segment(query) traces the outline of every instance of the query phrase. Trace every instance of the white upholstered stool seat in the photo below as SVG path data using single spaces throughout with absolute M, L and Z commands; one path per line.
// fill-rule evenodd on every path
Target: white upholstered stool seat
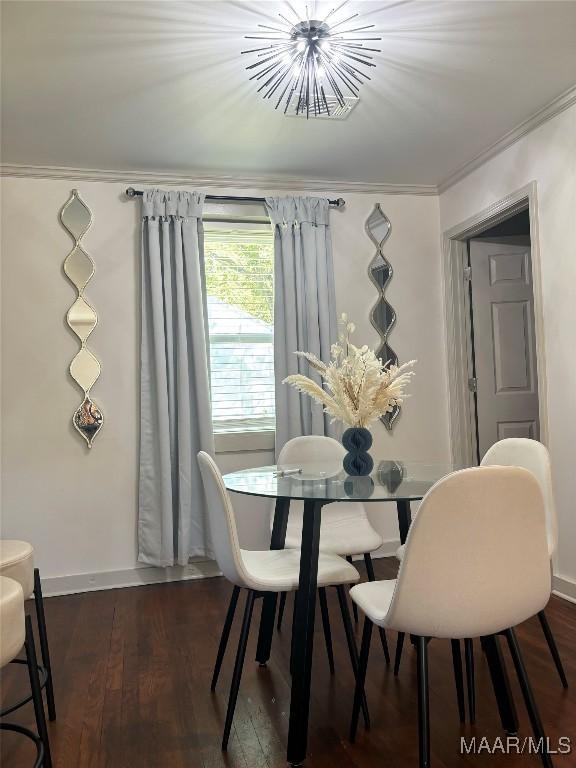
M 4 667 L 17 656 L 24 644 L 25 636 L 24 596 L 21 585 L 16 581 L 10 578 L 0 576 L 0 667 Z
M 343 556 L 353 556 L 375 551 L 381 546 L 383 541 L 381 536 L 372 526 L 361 504 L 354 502 L 339 502 L 326 506 L 322 513 L 322 519 L 320 535 L 320 550 Z M 301 539 L 303 519 L 303 508 L 301 502 L 292 502 L 286 531 L 285 546 L 290 548 L 297 549 L 301 548 Z
M 34 572 L 33 547 L 27 542 L 16 540 L 0 540 L 0 575 L 15 580 L 21 585 L 25 600 L 33 594 L 34 588 Z
M 297 590 L 299 582 L 300 558 L 300 551 L 293 549 L 257 551 L 240 550 L 250 588 L 258 591 L 269 592 L 281 592 Z M 319 553 L 317 586 L 322 587 L 356 583 L 360 577 L 358 571 L 343 558 L 329 553 Z
M 386 620 L 392 601 L 397 582 L 396 578 L 393 580 L 377 581 L 358 584 L 350 589 L 350 595 L 354 601 L 376 626 L 386 627 Z

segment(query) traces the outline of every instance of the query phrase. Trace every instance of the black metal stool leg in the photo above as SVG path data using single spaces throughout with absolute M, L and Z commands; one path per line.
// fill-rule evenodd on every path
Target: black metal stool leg
M 326 588 L 322 587 L 318 589 L 323 628 L 327 653 L 330 672 L 333 675 L 335 670 L 334 665 L 333 649 L 332 645 L 330 621 L 327 602 Z
M 423 637 L 417 637 L 417 669 L 418 691 L 418 717 L 419 739 L 419 762 L 420 768 L 429 768 L 430 764 L 430 731 L 429 708 L 428 662 L 428 639 Z
M 474 649 L 472 639 L 465 639 L 465 654 L 466 672 L 468 696 L 469 713 L 470 723 L 475 725 L 475 682 L 474 659 Z
M 39 569 L 34 568 L 34 594 L 42 661 L 47 673 L 46 692 L 49 720 L 53 722 L 56 718 L 56 714 L 52 674 L 47 633 L 42 591 Z
M 394 676 L 398 676 L 402 655 L 402 651 L 405 637 L 405 633 L 398 633 L 395 653 L 394 670 Z
M 356 682 L 351 723 L 350 728 L 350 740 L 353 744 L 355 740 L 362 697 L 365 696 L 365 681 L 367 669 L 370 645 L 373 624 L 368 617 L 365 616 L 357 677 Z
M 352 601 L 352 608 L 354 619 L 354 621 L 357 625 L 358 621 L 358 612 L 356 604 Z M 353 564 L 352 557 L 348 555 L 346 558 L 347 562 L 351 565 Z
M 339 584 L 336 588 L 346 636 L 353 672 L 356 680 L 358 673 L 358 653 L 354 636 L 354 632 L 351 621 L 345 592 L 343 586 Z M 367 728 L 370 726 L 369 714 L 365 695 L 363 691 L 362 696 L 362 709 L 364 721 Z
M 452 638 L 451 643 L 452 656 L 457 697 L 458 708 L 460 721 L 461 723 L 465 722 L 464 684 L 460 641 Z
M 226 750 L 228 743 L 231 728 L 242 674 L 250 626 L 256 594 L 253 590 L 249 590 L 247 596 L 242 626 L 238 646 L 231 686 L 222 743 L 222 750 Z
M 390 655 L 385 631 L 383 627 L 378 627 L 381 642 L 385 658 L 388 665 L 390 664 Z M 375 577 L 372 559 L 370 553 L 365 553 L 364 556 L 365 564 L 369 581 L 375 581 Z
M 554 662 L 563 687 L 566 689 L 568 688 L 568 683 L 562 662 L 558 650 L 556 643 L 544 611 L 538 612 L 538 617 Z
M 528 677 L 520 649 L 514 630 L 510 628 L 505 633 L 527 709 L 533 730 L 534 736 L 541 748 L 540 754 L 543 765 L 547 768 L 551 768 L 553 765 L 547 746 L 547 740 L 536 703 Z
M 52 768 L 50 746 L 38 671 L 38 665 L 32 627 L 31 617 L 28 614 L 25 618 L 25 650 L 34 709 L 38 733 L 44 747 L 44 753 L 43 768 Z
M 280 594 L 279 608 L 277 622 L 277 630 L 280 631 L 282 626 L 283 619 L 286 603 L 287 598 L 287 594 L 288 593 L 284 592 Z
M 220 641 L 216 660 L 211 683 L 211 691 L 215 690 L 226 649 L 240 591 L 240 587 L 234 586 L 229 605 Z

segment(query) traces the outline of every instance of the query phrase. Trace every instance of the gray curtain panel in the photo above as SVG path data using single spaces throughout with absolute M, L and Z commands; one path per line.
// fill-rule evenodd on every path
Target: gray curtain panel
M 214 443 L 210 405 L 205 299 L 203 288 L 203 232 L 201 219 L 204 196 L 198 193 L 152 190 L 144 192 L 142 211 L 141 414 L 138 536 L 140 561 L 157 566 L 186 565 L 192 556 L 212 556 L 203 489 L 196 458 L 197 452 L 202 449 L 214 455 Z
M 329 205 L 326 199 L 303 197 L 266 198 L 266 204 L 275 232 L 275 263 L 274 344 L 276 390 L 276 448 L 277 454 L 286 441 L 297 436 L 313 434 L 337 436 L 337 427 L 330 424 L 330 418 L 309 397 L 281 382 L 288 374 L 301 373 L 310 376 L 320 383 L 320 378 L 303 359 L 293 354 L 296 350 L 312 352 L 324 361 L 329 360 L 331 344 L 337 340 L 334 278 L 329 221 Z

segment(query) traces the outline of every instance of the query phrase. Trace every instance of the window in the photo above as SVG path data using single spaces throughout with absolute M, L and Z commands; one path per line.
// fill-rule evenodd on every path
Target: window
M 216 434 L 229 433 L 275 431 L 275 393 L 273 347 L 273 235 L 269 224 L 257 229 L 255 225 L 229 225 L 226 229 L 205 223 L 205 267 L 210 347 L 210 364 L 213 426 Z

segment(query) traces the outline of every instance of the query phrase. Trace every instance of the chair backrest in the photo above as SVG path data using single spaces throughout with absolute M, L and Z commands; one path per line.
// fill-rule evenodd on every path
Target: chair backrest
M 315 462 L 328 463 L 334 463 L 335 472 L 342 470 L 342 462 L 346 452 L 342 444 L 333 438 L 325 436 L 310 435 L 293 438 L 285 443 L 278 456 L 278 465 L 289 464 L 311 464 Z
M 550 596 L 551 580 L 543 497 L 534 475 L 522 468 L 493 466 L 461 470 L 443 478 L 425 496 L 409 533 L 387 622 L 391 628 L 421 636 L 459 638 L 476 637 L 495 633 L 521 623 L 544 608 Z
M 215 462 L 205 451 L 199 451 L 197 458 L 202 478 L 208 509 L 212 545 L 220 569 L 226 578 L 238 586 L 247 586 L 247 575 L 242 559 L 234 512 L 228 493 L 223 481 L 222 476 Z
M 524 438 L 508 438 L 499 441 L 489 448 L 481 462 L 481 466 L 494 465 L 523 467 L 534 474 L 540 485 L 545 505 L 549 553 L 551 558 L 557 547 L 558 534 L 557 527 L 557 517 L 553 491 L 551 465 L 548 449 L 540 441 Z

